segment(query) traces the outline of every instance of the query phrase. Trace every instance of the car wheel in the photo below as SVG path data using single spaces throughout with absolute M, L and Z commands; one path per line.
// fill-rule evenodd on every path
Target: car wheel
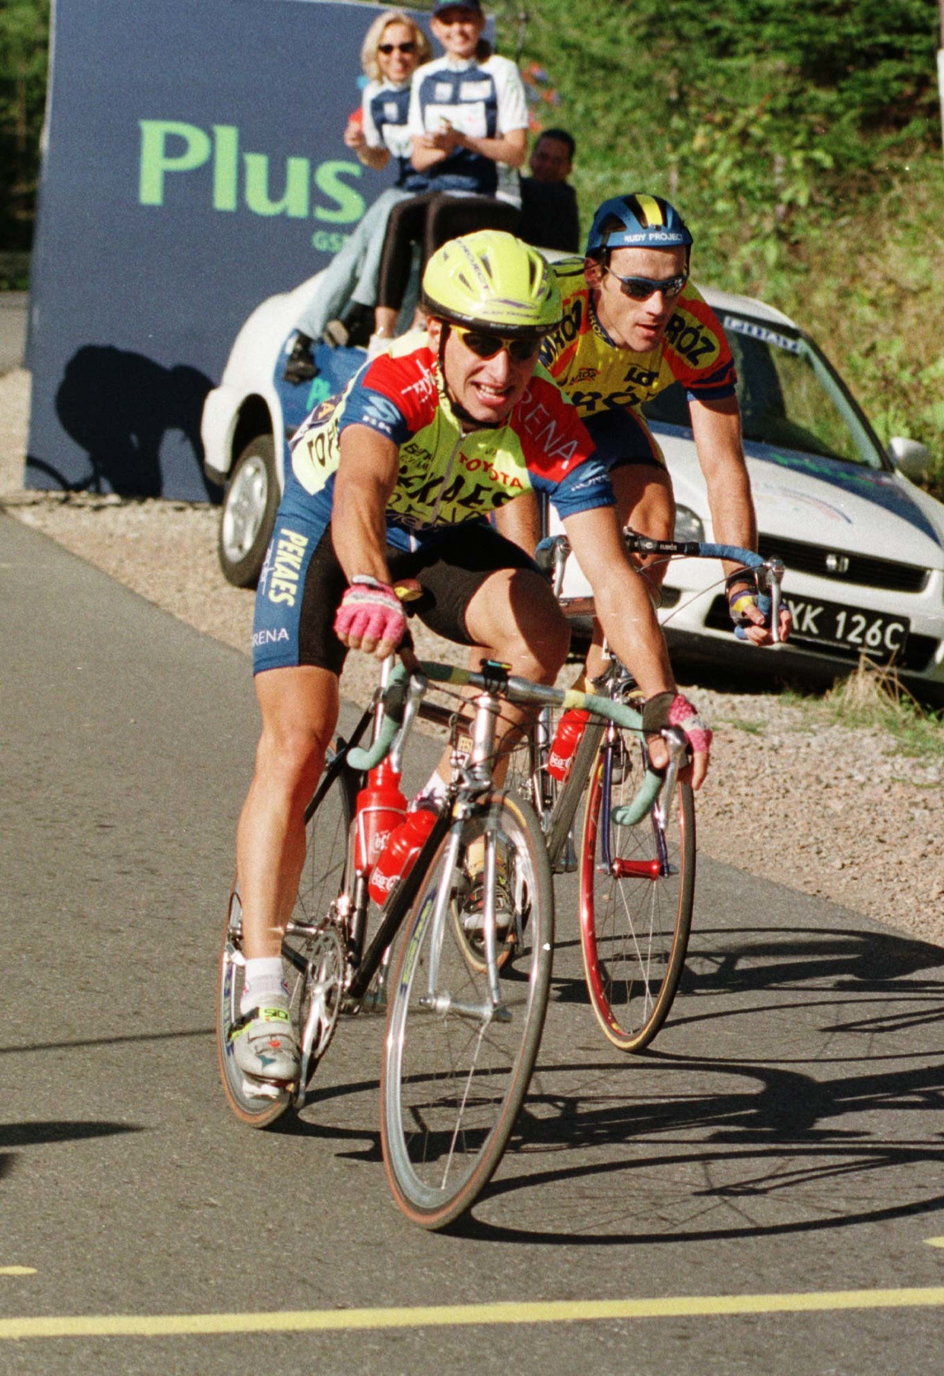
M 237 587 L 254 587 L 258 581 L 273 528 L 280 495 L 275 459 L 274 441 L 271 434 L 263 434 L 252 439 L 243 449 L 237 458 L 225 488 L 220 522 L 218 548 L 220 563 L 226 579 Z

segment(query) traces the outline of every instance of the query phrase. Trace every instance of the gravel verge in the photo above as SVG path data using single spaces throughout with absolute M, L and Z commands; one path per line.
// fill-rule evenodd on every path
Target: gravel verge
M 776 694 L 721 692 L 693 684 L 686 687 L 716 730 L 712 772 L 701 794 L 698 815 L 699 848 L 704 854 L 743 869 L 747 887 L 752 873 L 842 905 L 937 944 L 944 945 L 944 800 L 941 758 L 905 759 L 892 736 L 879 729 L 860 730 L 834 722 L 819 702 L 786 700 Z M 216 560 L 217 509 L 206 505 L 158 501 L 132 502 L 85 494 L 69 497 L 23 491 L 22 482 L 29 400 L 29 373 L 18 369 L 0 376 L 0 509 L 51 538 L 181 620 L 248 655 L 253 597 L 225 583 Z M 364 702 L 374 684 L 373 664 L 354 655 L 343 680 L 346 696 Z M 430 635 L 419 638 L 421 654 L 442 659 L 455 652 Z

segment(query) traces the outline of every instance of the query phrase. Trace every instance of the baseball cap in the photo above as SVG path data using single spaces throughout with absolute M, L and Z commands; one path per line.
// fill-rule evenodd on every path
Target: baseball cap
M 455 9 L 465 9 L 479 13 L 483 13 L 480 0 L 438 0 L 432 5 L 431 14 L 434 18 L 443 11 Z

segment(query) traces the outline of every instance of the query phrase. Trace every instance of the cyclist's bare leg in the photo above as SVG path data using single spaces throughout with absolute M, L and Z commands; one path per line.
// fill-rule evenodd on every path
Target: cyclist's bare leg
M 481 585 L 471 600 L 466 611 L 466 627 L 477 643 L 470 652 L 470 667 L 478 670 L 481 659 L 492 659 L 509 666 L 510 673 L 538 682 L 552 684 L 564 663 L 569 645 L 570 632 L 547 581 L 531 570 L 499 570 Z M 505 704 L 496 745 L 500 763 L 496 766 L 495 779 L 500 785 L 506 768 L 507 753 L 528 715 L 528 709 Z M 444 779 L 449 773 L 449 751 L 441 759 L 439 771 Z
M 239 820 L 237 835 L 237 873 L 243 912 L 244 952 L 247 958 L 279 956 L 281 949 L 281 937 L 293 907 L 305 852 L 304 810 L 316 786 L 337 719 L 339 698 L 337 677 L 325 669 L 304 666 L 269 670 L 256 675 L 255 685 L 262 716 L 262 730 L 256 756 L 254 776 Z

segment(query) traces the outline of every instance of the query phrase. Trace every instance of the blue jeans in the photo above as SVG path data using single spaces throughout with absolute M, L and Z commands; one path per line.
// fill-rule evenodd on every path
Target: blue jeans
M 296 322 L 295 328 L 314 340 L 320 338 L 328 321 L 338 317 L 349 302 L 354 301 L 368 308 L 376 305 L 378 280 L 388 218 L 393 207 L 400 201 L 410 199 L 415 193 L 397 188 L 387 188 L 367 210 L 341 250 L 334 256 L 321 276 L 315 293 Z

